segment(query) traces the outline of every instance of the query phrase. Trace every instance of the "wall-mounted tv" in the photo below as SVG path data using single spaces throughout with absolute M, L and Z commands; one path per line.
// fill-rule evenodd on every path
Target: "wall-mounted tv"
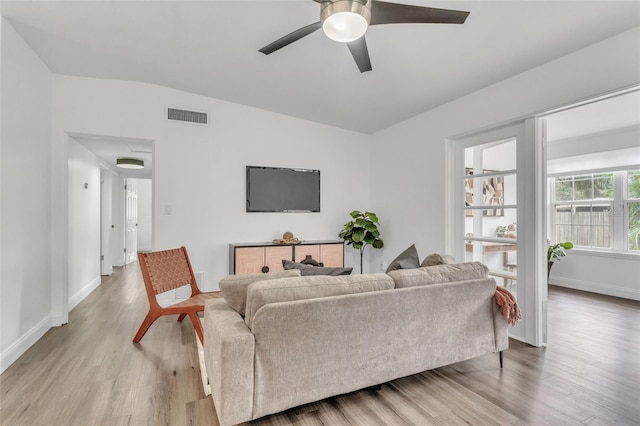
M 320 170 L 250 166 L 246 166 L 246 212 L 320 212 Z

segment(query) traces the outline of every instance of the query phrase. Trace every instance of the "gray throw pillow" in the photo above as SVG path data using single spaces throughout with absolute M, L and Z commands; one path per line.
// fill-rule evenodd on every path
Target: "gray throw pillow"
M 395 258 L 389 265 L 386 271 L 387 273 L 394 270 L 403 269 L 412 269 L 420 267 L 420 262 L 418 254 L 414 244 L 413 244 Z
M 340 275 L 351 275 L 352 268 L 323 267 L 317 267 L 307 264 L 300 263 L 289 260 L 282 260 L 283 266 L 285 270 L 298 269 L 302 276 L 323 275 L 337 276 Z
M 296 269 L 300 270 L 312 268 L 314 267 L 311 265 L 301 263 L 290 260 L 283 259 L 282 261 L 283 267 L 285 270 L 289 270 Z
M 424 259 L 420 265 L 421 267 L 425 267 L 438 265 L 449 264 L 454 264 L 455 260 L 452 256 L 448 255 L 441 255 L 437 253 L 432 253 Z

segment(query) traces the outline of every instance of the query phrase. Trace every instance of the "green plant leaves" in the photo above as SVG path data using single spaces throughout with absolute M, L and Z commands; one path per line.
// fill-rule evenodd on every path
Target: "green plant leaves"
M 376 224 L 379 222 L 378 218 L 376 214 L 371 212 L 366 212 L 365 211 L 364 216 L 369 216 L 367 217 L 371 220 L 370 221 Z
M 371 245 L 377 249 L 381 248 L 385 245 L 380 237 L 380 233 L 378 228 L 379 224 L 379 219 L 375 213 L 371 212 L 362 212 L 355 210 L 350 213 L 352 220 L 344 224 L 343 229 L 339 232 L 338 236 L 345 241 L 347 245 L 351 245 L 355 248 L 362 249 L 368 245 Z
M 361 242 L 364 240 L 365 236 L 365 232 L 363 229 L 357 228 L 353 230 L 352 236 L 352 240 L 355 242 Z
M 547 258 L 548 262 L 553 262 L 560 259 L 566 255 L 566 250 L 572 249 L 574 247 L 573 243 L 569 242 L 561 242 L 553 245 L 549 245 L 548 248 Z

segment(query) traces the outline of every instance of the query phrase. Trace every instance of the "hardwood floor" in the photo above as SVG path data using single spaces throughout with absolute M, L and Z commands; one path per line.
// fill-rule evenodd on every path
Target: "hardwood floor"
M 505 369 L 499 370 L 497 355 L 489 355 L 386 383 L 379 391 L 368 389 L 306 405 L 252 422 L 256 425 L 544 425 L 640 425 L 640 302 L 626 300 L 552 287 L 549 293 L 549 344 L 547 348 L 534 348 L 514 340 L 505 355 Z M 188 319 L 181 323 L 170 317 L 161 318 L 154 323 L 138 346 L 130 342 L 147 311 L 147 303 L 137 263 L 116 271 L 70 313 L 70 324 L 51 330 L 0 376 L 0 425 L 218 425 L 211 398 L 205 398 L 201 385 L 194 330 Z

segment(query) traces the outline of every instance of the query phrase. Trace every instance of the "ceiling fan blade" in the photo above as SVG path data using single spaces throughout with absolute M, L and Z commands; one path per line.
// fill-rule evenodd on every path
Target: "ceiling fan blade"
M 311 24 L 294 31 L 286 35 L 264 47 L 258 50 L 266 55 L 268 55 L 318 30 L 321 26 L 321 22 L 317 22 L 312 24 Z
M 366 42 L 364 35 L 358 39 L 352 42 L 346 43 L 361 73 L 372 70 L 370 59 Z
M 393 3 L 376 0 L 372 0 L 371 9 L 371 18 L 370 25 L 401 23 L 435 23 L 458 24 L 463 24 L 470 12 L 454 10 L 433 8 Z

